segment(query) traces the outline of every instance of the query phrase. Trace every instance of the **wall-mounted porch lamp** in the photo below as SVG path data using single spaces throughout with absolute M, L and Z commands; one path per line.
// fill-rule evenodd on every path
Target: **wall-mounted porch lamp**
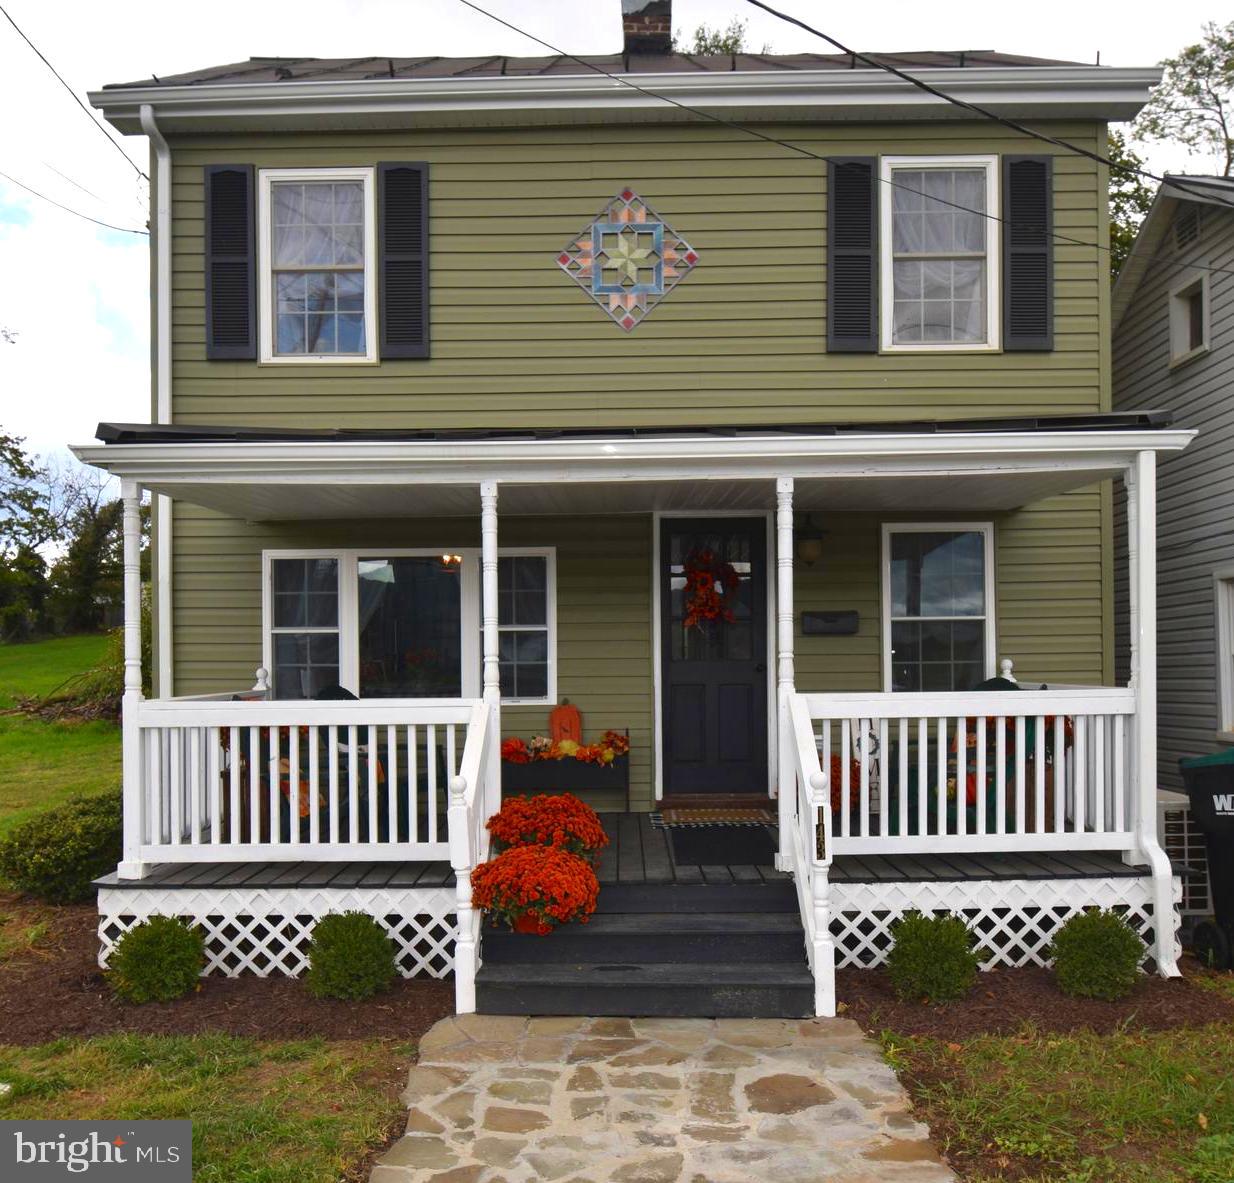
M 795 541 L 795 554 L 798 561 L 804 565 L 812 567 L 822 559 L 824 540 L 827 532 L 818 527 L 810 514 L 806 514 L 803 523 L 796 532 Z

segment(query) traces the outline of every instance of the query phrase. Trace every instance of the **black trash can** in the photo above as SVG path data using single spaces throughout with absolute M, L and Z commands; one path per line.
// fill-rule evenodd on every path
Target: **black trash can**
M 1232 965 L 1231 953 L 1234 948 L 1234 748 L 1213 755 L 1180 759 L 1180 770 L 1189 799 L 1192 819 L 1205 835 L 1211 900 L 1215 919 L 1197 924 L 1193 934 L 1193 950 L 1198 958 L 1215 968 L 1228 968 Z

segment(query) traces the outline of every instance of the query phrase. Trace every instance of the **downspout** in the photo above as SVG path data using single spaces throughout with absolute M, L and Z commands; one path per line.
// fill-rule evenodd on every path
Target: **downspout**
M 172 256 L 171 216 L 172 212 L 172 173 L 170 149 L 156 122 L 152 106 L 143 103 L 140 108 L 140 125 L 153 145 L 155 157 L 155 214 L 156 280 L 155 423 L 168 425 L 172 420 L 172 310 L 171 306 Z M 155 510 L 155 535 L 157 610 L 157 662 L 156 695 L 164 698 L 173 694 L 172 587 L 172 499 L 159 494 Z

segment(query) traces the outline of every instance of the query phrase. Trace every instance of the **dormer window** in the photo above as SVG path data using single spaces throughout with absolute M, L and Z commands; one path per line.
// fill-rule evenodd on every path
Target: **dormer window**
M 999 346 L 997 221 L 986 215 L 998 210 L 996 157 L 914 158 L 885 157 L 882 161 L 882 337 L 884 349 L 993 349 Z
M 375 362 L 375 228 L 373 169 L 329 169 L 263 170 L 259 172 L 260 228 L 259 267 L 261 337 L 262 362 Z

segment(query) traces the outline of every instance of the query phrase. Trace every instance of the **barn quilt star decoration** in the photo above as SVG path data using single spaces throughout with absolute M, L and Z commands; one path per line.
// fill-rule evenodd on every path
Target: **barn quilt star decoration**
M 627 332 L 635 328 L 683 277 L 698 265 L 699 256 L 633 189 L 626 187 L 556 256 L 557 265 L 601 307 L 614 323 Z

